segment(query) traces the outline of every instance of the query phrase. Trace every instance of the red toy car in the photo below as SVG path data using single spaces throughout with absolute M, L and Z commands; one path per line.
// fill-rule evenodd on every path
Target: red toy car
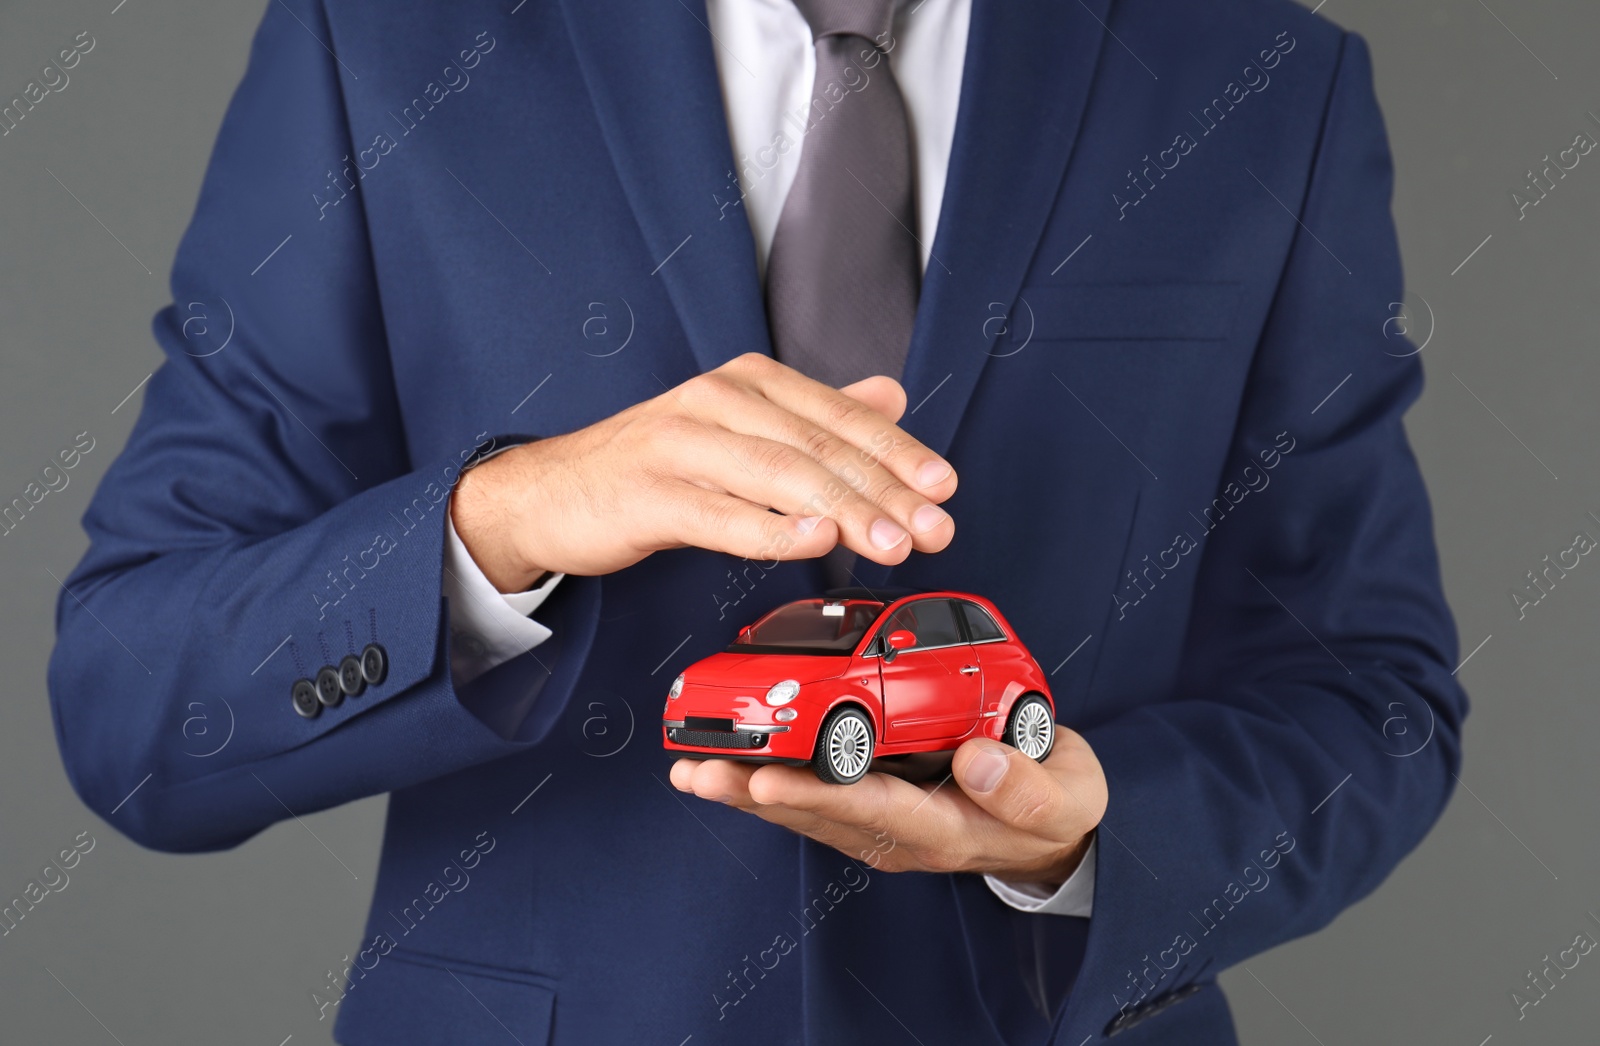
M 1034 759 L 1045 760 L 1054 742 L 1054 708 L 1044 673 L 991 602 L 975 595 L 946 591 L 894 596 L 863 590 L 847 590 L 833 598 L 806 599 L 782 605 L 742 630 L 732 646 L 695 664 L 674 680 L 668 695 L 663 719 L 665 749 L 689 756 L 715 756 L 761 762 L 810 763 L 821 780 L 842 785 L 862 779 L 874 757 L 953 749 L 969 738 L 981 736 L 1002 740 Z

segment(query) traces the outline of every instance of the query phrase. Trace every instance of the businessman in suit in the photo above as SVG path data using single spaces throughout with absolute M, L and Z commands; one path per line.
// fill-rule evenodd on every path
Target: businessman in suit
M 397 4 L 287 0 L 269 7 L 227 116 L 154 333 L 169 359 L 151 378 L 138 425 L 86 514 L 91 547 L 62 594 L 49 684 L 68 775 L 86 802 L 137 842 L 174 852 L 230 848 L 282 818 L 391 792 L 381 869 L 361 946 L 309 994 L 352 1046 L 462 1042 L 931 1043 L 1234 1042 L 1218 971 L 1323 924 L 1378 885 L 1446 802 L 1465 712 L 1424 491 L 1400 423 L 1422 382 L 1416 356 L 1384 334 L 1402 285 L 1389 208 L 1390 164 L 1365 44 L 1290 3 L 732 0 Z M 964 744 L 943 778 L 881 775 L 830 788 L 792 767 L 669 761 L 651 725 L 668 680 L 766 609 L 841 579 L 969 590 L 992 596 L 1049 673 L 1061 724 L 1055 753 L 1040 766 L 989 740 Z M 198 753 L 182 730 L 196 702 L 234 717 L 223 747 Z

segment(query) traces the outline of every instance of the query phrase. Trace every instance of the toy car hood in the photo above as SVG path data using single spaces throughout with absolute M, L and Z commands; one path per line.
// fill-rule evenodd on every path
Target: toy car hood
M 756 654 L 721 652 L 703 660 L 686 673 L 686 684 L 691 685 L 746 689 L 758 688 L 764 690 L 783 679 L 792 679 L 802 684 L 838 677 L 850 667 L 851 659 L 847 656 L 823 656 Z

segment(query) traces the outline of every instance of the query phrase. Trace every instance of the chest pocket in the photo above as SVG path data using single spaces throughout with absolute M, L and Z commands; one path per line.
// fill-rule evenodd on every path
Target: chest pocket
M 1232 330 L 1241 290 L 1237 282 L 1204 283 L 1116 283 L 1025 286 L 1013 308 L 1001 344 L 1015 351 L 1030 343 L 1102 342 L 1107 343 L 1146 342 L 1186 343 L 1195 347 L 1226 341 Z

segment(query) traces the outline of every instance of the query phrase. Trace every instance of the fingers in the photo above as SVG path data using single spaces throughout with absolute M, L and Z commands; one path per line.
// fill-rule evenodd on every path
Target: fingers
M 897 805 L 895 794 L 899 788 L 911 788 L 903 782 L 873 773 L 854 785 L 843 787 L 823 783 L 807 770 L 779 765 L 760 766 L 748 779 L 750 811 L 768 822 L 798 833 L 879 868 L 882 855 L 895 848 L 889 811 Z M 835 803 L 817 802 L 832 792 Z
M 882 773 L 872 773 L 847 788 L 823 783 L 812 774 L 783 767 L 761 767 L 748 781 L 753 814 L 834 847 L 876 869 L 888 871 L 916 870 L 946 872 L 969 870 L 982 864 L 978 849 L 991 835 L 981 824 L 990 818 L 964 800 L 957 787 L 945 780 L 922 787 Z M 1002 839 L 1001 843 L 1026 848 L 1030 858 L 1035 855 L 1027 840 Z
M 872 833 L 883 831 L 875 822 L 885 807 L 884 784 L 888 781 L 871 775 L 849 788 L 825 784 L 807 770 L 779 765 L 754 766 L 729 760 L 715 759 L 682 759 L 675 761 L 670 774 L 673 786 L 703 798 L 728 804 L 755 814 L 767 820 L 842 849 L 861 837 L 872 839 Z M 830 797 L 834 802 L 819 801 Z
M 675 761 L 669 771 L 669 780 L 674 787 L 681 791 L 692 791 L 690 785 L 696 760 L 681 758 Z
M 750 780 L 759 773 L 769 782 L 787 777 L 798 779 L 810 778 L 812 783 L 821 784 L 811 773 L 791 767 L 777 766 L 755 767 L 727 760 L 713 759 L 700 760 L 680 759 L 671 768 L 671 781 L 675 787 L 703 798 L 723 803 L 754 814 L 771 823 L 806 836 L 850 855 L 884 850 L 881 839 L 850 824 L 831 821 L 804 810 L 778 805 L 763 805 L 754 799 L 750 790 Z
M 770 772 L 763 768 L 751 777 L 750 788 L 752 802 L 764 805 L 780 805 L 814 814 L 835 821 L 846 821 L 864 828 L 882 829 L 890 810 L 890 785 L 902 783 L 881 775 L 869 774 L 853 786 L 840 786 L 823 782 L 813 774 Z M 773 767 L 776 772 L 789 768 Z
M 656 516 L 654 550 L 690 545 L 759 562 L 813 558 L 824 555 L 838 543 L 839 533 L 836 524 L 828 518 L 778 515 L 742 498 L 681 483 Z
M 815 381 L 760 354 L 746 354 L 718 369 L 747 384 L 775 405 L 839 437 L 872 457 L 905 485 L 938 503 L 947 499 L 956 489 L 956 475 L 947 462 L 898 426 L 875 406 Z M 887 387 L 893 380 L 879 376 L 849 386 L 871 399 L 886 400 L 894 394 L 894 401 L 877 404 L 904 409 L 904 391 L 895 394 Z
M 888 421 L 897 423 L 904 414 L 907 403 L 905 390 L 896 380 L 880 374 L 840 388 L 841 393 L 864 404 L 885 417 Z
M 1069 843 L 1078 840 L 1097 823 L 1104 810 L 1103 801 L 1097 811 L 1077 792 L 1089 790 L 1087 778 L 1074 790 L 1070 772 L 1038 763 L 1009 746 L 992 740 L 971 740 L 960 746 L 951 765 L 956 781 L 971 800 L 1002 824 L 1037 838 Z M 1072 747 L 1072 735 L 1057 742 Z M 1071 754 L 1064 754 L 1062 764 L 1071 760 Z
M 952 770 L 955 780 L 919 786 L 874 772 L 848 788 L 824 783 L 805 770 L 779 765 L 750 766 L 723 760 L 681 760 L 671 769 L 673 786 L 704 798 L 722 802 L 817 841 L 882 871 L 987 872 L 1017 881 L 1061 882 L 1078 865 L 1090 834 L 1104 811 L 1104 785 L 1092 753 L 1078 735 L 1063 729 L 1056 745 L 1068 754 L 1043 766 L 992 740 L 970 742 L 957 752 Z M 1000 761 L 986 766 L 990 756 Z
M 855 453 L 838 440 L 818 431 L 808 454 L 788 443 L 726 431 L 706 431 L 701 448 L 683 460 L 684 477 L 796 517 L 826 516 L 837 522 L 842 543 L 879 563 L 894 564 L 903 561 L 913 548 L 929 553 L 946 548 L 955 532 L 949 514 L 903 486 L 883 469 L 856 470 L 849 460 Z M 842 476 L 856 481 L 860 486 L 848 485 Z
M 904 411 L 904 392 L 894 380 L 878 376 L 850 386 L 863 400 L 837 392 L 762 357 L 763 363 L 731 364 L 683 384 L 670 395 L 717 446 L 706 445 L 683 460 L 694 470 L 690 478 L 792 515 L 827 515 L 839 523 L 844 545 L 875 561 L 890 565 L 902 562 L 912 549 L 933 553 L 947 547 L 954 535 L 954 520 L 936 505 L 954 491 L 954 478 L 948 466 L 896 427 L 869 404 L 877 404 L 896 417 Z M 842 417 L 857 419 L 844 425 L 821 423 L 767 396 L 762 380 L 788 385 L 790 400 L 808 400 L 812 414 L 827 413 L 816 401 L 824 397 Z M 937 481 L 928 484 L 915 470 L 931 466 Z
M 654 551 L 693 545 L 748 558 L 774 561 L 822 556 L 840 543 L 882 565 L 896 565 L 917 549 L 932 553 L 948 546 L 955 526 L 938 504 L 953 495 L 957 482 L 949 464 L 895 425 L 906 409 L 905 391 L 892 379 L 878 375 L 836 391 L 760 354 L 749 354 L 582 429 L 513 448 L 465 474 L 450 498 L 454 528 L 500 592 L 520 591 L 547 571 L 597 576 L 627 567 Z
M 728 760 L 712 759 L 702 760 L 683 758 L 675 761 L 669 774 L 672 785 L 682 791 L 691 792 L 701 798 L 747 808 L 751 805 L 747 782 L 756 767 Z

